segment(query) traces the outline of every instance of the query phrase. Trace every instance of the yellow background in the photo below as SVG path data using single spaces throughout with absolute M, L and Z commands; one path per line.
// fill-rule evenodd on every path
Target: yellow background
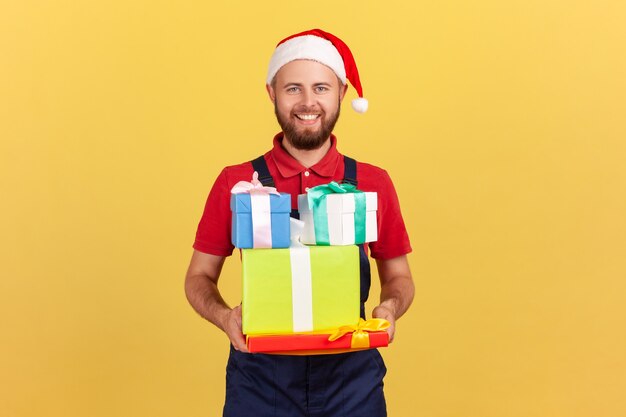
M 222 166 L 251 159 L 268 149 L 278 127 L 264 89 L 265 70 L 276 41 L 298 31 L 319 26 L 344 38 L 357 58 L 370 111 L 359 116 L 345 106 L 337 131 L 342 152 L 388 169 L 396 184 L 414 250 L 409 257 L 418 290 L 412 310 L 400 321 L 396 342 L 383 352 L 389 368 L 386 389 L 390 416 L 467 417 L 620 417 L 626 415 L 626 103 L 626 5 L 623 1 L 533 0 L 360 2 L 60 1 L 1 0 L 0 13 L 0 416 L 216 416 L 222 411 L 227 338 L 195 314 L 184 297 L 183 282 L 197 223 L 211 184 Z M 230 303 L 238 302 L 240 265 L 234 256 L 223 270 L 222 288 Z

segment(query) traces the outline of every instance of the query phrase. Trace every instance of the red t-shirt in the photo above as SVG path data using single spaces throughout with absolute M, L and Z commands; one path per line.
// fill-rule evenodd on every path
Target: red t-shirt
M 378 231 L 378 241 L 366 244 L 373 258 L 388 259 L 407 254 L 412 250 L 402 216 L 396 192 L 392 182 L 386 171 L 375 166 L 357 161 L 358 190 L 378 192 L 378 209 L 377 213 Z M 227 167 L 222 170 L 215 182 L 209 194 L 202 217 L 199 223 L 193 248 L 198 251 L 219 256 L 230 256 L 234 248 L 231 242 L 230 190 L 238 181 L 252 181 L 253 167 L 249 161 L 241 164 Z M 333 181 L 341 182 L 344 175 L 344 157 L 337 150 L 337 141 L 334 135 L 331 136 L 331 147 L 322 160 L 308 169 L 303 166 L 282 147 L 283 134 L 280 133 L 274 137 L 273 148 L 264 155 L 269 171 L 273 178 L 278 191 L 291 194 L 292 200 L 292 208 L 297 208 L 297 195 L 305 193 L 310 188 Z

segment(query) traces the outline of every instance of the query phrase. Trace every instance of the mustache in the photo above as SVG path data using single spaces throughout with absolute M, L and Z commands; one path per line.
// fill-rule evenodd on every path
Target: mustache
M 297 113 L 318 113 L 323 115 L 325 113 L 322 109 L 315 106 L 309 106 L 302 105 L 295 107 L 291 112 L 292 114 Z

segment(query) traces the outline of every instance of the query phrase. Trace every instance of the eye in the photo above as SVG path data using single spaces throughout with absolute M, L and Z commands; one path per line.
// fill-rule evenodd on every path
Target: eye
M 323 93 L 329 90 L 326 86 L 317 86 L 315 89 L 316 92 L 319 93 Z
M 295 86 L 291 86 L 293 87 L 288 87 L 286 90 L 286 92 L 291 94 L 296 93 L 299 91 L 299 88 Z

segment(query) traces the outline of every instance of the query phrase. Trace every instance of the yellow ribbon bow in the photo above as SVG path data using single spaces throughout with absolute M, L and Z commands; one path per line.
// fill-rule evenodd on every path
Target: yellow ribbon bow
M 348 333 L 352 332 L 351 348 L 370 348 L 369 333 L 367 332 L 380 331 L 389 328 L 390 324 L 386 319 L 377 319 L 379 318 L 364 320 L 360 317 L 358 325 L 350 325 L 342 326 L 335 331 L 328 339 L 330 341 L 334 341 Z

